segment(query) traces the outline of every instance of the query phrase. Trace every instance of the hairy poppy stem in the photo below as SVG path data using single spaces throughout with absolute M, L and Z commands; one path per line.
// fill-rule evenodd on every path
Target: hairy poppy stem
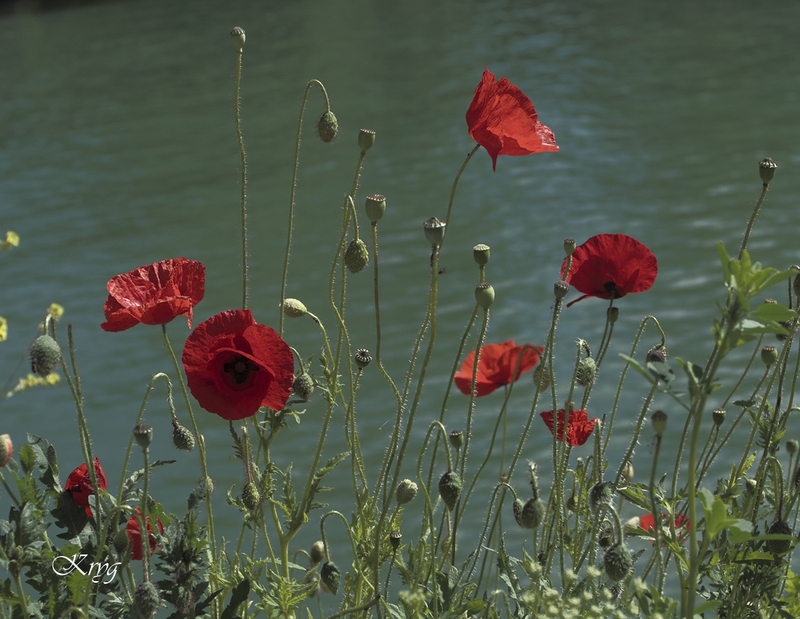
M 247 243 L 246 210 L 246 156 L 241 128 L 240 109 L 240 87 L 242 67 L 242 51 L 239 50 L 237 56 L 237 64 L 235 86 L 235 124 L 241 159 L 241 210 L 242 232 L 242 251 L 243 295 L 242 309 L 247 309 L 248 291 L 248 266 Z
M 763 183 L 761 193 L 754 208 L 748 223 L 744 236 L 738 257 L 738 260 L 741 260 L 749 239 L 756 217 L 762 206 L 766 196 L 769 187 L 768 183 Z

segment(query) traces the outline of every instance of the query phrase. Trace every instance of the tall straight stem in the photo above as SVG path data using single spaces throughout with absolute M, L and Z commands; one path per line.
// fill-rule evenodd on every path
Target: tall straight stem
M 242 51 L 239 51 L 237 57 L 237 68 L 235 86 L 235 123 L 241 159 L 241 210 L 242 232 L 242 264 L 243 286 L 243 295 L 242 308 L 247 310 L 248 288 L 247 239 L 246 218 L 246 158 L 241 128 L 240 113 L 240 90 L 242 59 Z

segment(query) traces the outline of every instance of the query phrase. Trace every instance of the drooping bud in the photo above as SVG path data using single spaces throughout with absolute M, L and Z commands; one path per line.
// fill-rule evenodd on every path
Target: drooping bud
M 656 363 L 665 363 L 668 356 L 667 348 L 662 344 L 660 343 L 655 345 L 649 349 L 646 355 L 646 361 Z
M 340 581 L 340 573 L 338 567 L 332 562 L 328 561 L 323 564 L 320 573 L 321 584 L 323 585 L 325 591 L 334 595 L 337 594 Z
M 332 111 L 326 111 L 320 118 L 318 122 L 317 129 L 319 137 L 321 138 L 323 142 L 328 143 L 332 141 L 336 136 L 338 132 L 338 121 L 335 115 Z
M 775 171 L 778 166 L 770 157 L 766 157 L 759 162 L 759 171 L 760 177 L 764 185 L 768 185 L 774 177 Z
M 151 426 L 143 423 L 138 423 L 133 429 L 133 434 L 137 443 L 143 450 L 147 450 L 152 441 L 153 430 Z
M 574 494 L 575 493 L 571 493 L 569 497 L 567 498 L 566 503 L 566 508 L 570 511 L 576 512 L 577 508 L 577 500 Z
M 309 313 L 306 307 L 300 300 L 293 298 L 285 298 L 283 304 L 283 312 L 285 316 L 292 318 L 296 318 L 304 316 Z
M 123 555 L 128 547 L 129 542 L 126 529 L 122 529 L 117 532 L 114 537 L 113 541 L 113 545 L 115 550 L 120 557 Z
M 767 540 L 766 545 L 769 552 L 774 555 L 780 555 L 790 550 L 792 546 L 792 540 L 787 539 L 785 540 Z M 770 526 L 767 532 L 770 535 L 793 535 L 792 529 L 787 522 L 780 520 L 775 520 Z
M 193 434 L 190 429 L 174 420 L 173 422 L 173 427 L 172 438 L 174 446 L 178 449 L 185 451 L 192 451 L 195 446 L 195 439 Z
M 579 362 L 576 373 L 576 383 L 582 387 L 587 387 L 595 382 L 597 370 L 595 361 L 590 357 L 586 357 Z
M 314 383 L 312 378 L 308 373 L 304 372 L 296 377 L 293 384 L 293 393 L 303 400 L 308 400 L 314 392 Z
M 464 442 L 464 435 L 462 430 L 454 430 L 449 432 L 448 439 L 452 447 L 459 451 L 462 447 Z
M 404 505 L 411 502 L 416 497 L 418 490 L 418 485 L 409 479 L 403 479 L 398 485 L 396 491 L 396 499 L 399 505 Z
M 0 437 L 0 468 L 5 467 L 11 459 L 13 452 L 13 445 L 9 434 L 2 434 Z
M 394 530 L 390 532 L 389 540 L 393 550 L 395 551 L 399 548 L 402 538 L 402 533 L 398 530 Z
M 488 263 L 490 256 L 490 247 L 485 244 L 478 244 L 473 247 L 473 257 L 475 262 L 480 266 L 484 266 Z
M 372 357 L 368 349 L 362 348 L 358 348 L 354 354 L 354 359 L 357 365 L 361 369 L 366 368 L 372 360 Z
M 790 439 L 786 441 L 786 448 L 787 452 L 791 455 L 797 453 L 799 444 L 797 439 Z
M 539 364 L 534 370 L 533 375 L 533 382 L 540 392 L 546 391 L 550 384 L 550 375 L 549 368 L 543 364 Z
M 666 429 L 667 421 L 667 415 L 663 411 L 657 410 L 659 411 L 655 411 L 651 417 L 651 421 L 653 428 L 657 435 L 662 435 Z
M 565 238 L 563 245 L 565 253 L 568 257 L 572 255 L 575 250 L 576 246 L 576 242 L 574 238 Z
M 489 309 L 495 298 L 495 292 L 491 284 L 483 282 L 477 285 L 474 294 L 477 304 L 484 309 Z
M 611 546 L 605 553 L 603 560 L 604 569 L 609 579 L 614 581 L 618 581 L 625 577 L 631 569 L 633 565 L 633 561 L 630 553 L 624 543 L 620 542 Z
M 386 200 L 384 196 L 380 194 L 372 194 L 367 196 L 365 206 L 366 213 L 368 218 L 372 223 L 379 221 L 385 213 L 386 207 Z
M 237 51 L 241 53 L 246 39 L 245 32 L 242 28 L 237 26 L 232 29 L 230 34 L 232 42 Z
M 260 504 L 262 500 L 258 487 L 252 480 L 244 486 L 241 497 L 246 508 L 251 511 L 255 510 Z
M 714 409 L 712 413 L 712 417 L 714 424 L 718 427 L 724 423 L 726 415 L 726 411 L 723 409 Z
M 530 498 L 524 505 L 522 509 L 518 523 L 522 528 L 533 529 L 540 525 L 544 514 L 544 505 L 540 498 Z
M 366 153 L 374 145 L 376 137 L 375 131 L 370 130 L 362 128 L 359 133 L 358 140 L 358 144 L 360 149 L 362 153 Z
M 319 564 L 325 556 L 325 547 L 323 541 L 317 541 L 310 547 L 309 557 L 313 565 Z
M 778 357 L 778 353 L 776 347 L 772 346 L 764 346 L 761 351 L 761 358 L 763 363 L 768 367 L 772 365 L 777 361 Z
M 43 335 L 36 338 L 33 343 L 30 350 L 31 366 L 32 371 L 42 377 L 48 376 L 56 367 L 59 361 L 61 352 L 58 344 L 55 339 L 48 335 Z
M 612 524 L 608 520 L 604 520 L 600 527 L 598 535 L 598 545 L 602 548 L 609 548 L 614 542 L 614 530 Z
M 570 288 L 569 284 L 562 280 L 558 280 L 554 285 L 554 293 L 556 300 L 561 300 L 565 297 L 568 292 Z
M 619 315 L 619 307 L 611 307 L 607 309 L 607 319 L 610 324 L 614 324 L 617 322 Z
M 449 511 L 453 511 L 459 499 L 463 485 L 460 476 L 456 473 L 452 471 L 447 471 L 440 479 L 438 486 L 440 496 L 447 507 Z
M 522 512 L 524 507 L 524 503 L 518 498 L 512 503 L 512 510 L 514 518 L 517 524 L 522 528 L 524 528 L 522 521 Z
M 603 505 L 607 505 L 611 503 L 613 497 L 612 484 L 609 482 L 598 482 L 591 487 L 589 495 L 589 502 L 593 512 L 597 512 Z
M 425 237 L 432 246 L 437 247 L 441 246 L 444 237 L 446 224 L 435 217 L 431 217 L 423 223 Z
M 147 580 L 138 584 L 133 595 L 133 602 L 131 608 L 134 619 L 152 619 L 160 605 L 160 596 L 157 587 L 151 582 Z
M 633 482 L 635 472 L 633 467 L 630 462 L 626 462 L 626 463 L 622 470 L 622 477 L 629 483 Z
M 345 253 L 344 261 L 349 270 L 353 273 L 357 273 L 363 270 L 367 265 L 369 261 L 369 253 L 365 244 L 360 238 L 351 240 Z

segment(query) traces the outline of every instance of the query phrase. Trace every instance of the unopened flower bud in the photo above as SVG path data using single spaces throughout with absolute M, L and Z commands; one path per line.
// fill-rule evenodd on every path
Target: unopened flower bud
M 356 363 L 359 368 L 362 369 L 366 368 L 372 360 L 372 357 L 368 349 L 360 348 L 355 351 L 354 358 Z
M 325 591 L 334 595 L 337 594 L 340 581 L 340 573 L 338 568 L 334 563 L 329 561 L 324 563 L 320 572 L 320 577 L 321 583 L 324 587 Z
M 630 462 L 626 462 L 626 463 L 622 470 L 622 477 L 629 483 L 633 482 L 635 471 L 634 473 L 634 468 Z
M 790 550 L 792 546 L 792 539 L 785 539 L 783 540 L 767 540 L 766 545 L 769 552 L 774 555 L 780 555 Z M 788 523 L 782 520 L 776 520 L 770 526 L 767 532 L 770 535 L 793 535 L 792 529 Z
M 668 356 L 666 347 L 661 344 L 656 344 L 655 346 L 651 347 L 648 351 L 646 355 L 646 361 L 656 363 L 665 363 Z
M 459 499 L 463 485 L 460 477 L 456 472 L 448 471 L 440 478 L 438 486 L 440 496 L 445 504 L 449 511 L 453 511 Z
M 608 520 L 604 520 L 600 527 L 598 538 L 598 545 L 602 548 L 609 548 L 614 542 L 614 528 Z
M 522 522 L 522 511 L 524 507 L 524 502 L 517 498 L 512 504 L 512 512 L 515 520 L 520 527 L 524 529 Z
M 242 28 L 237 26 L 232 29 L 230 34 L 232 42 L 237 51 L 241 53 L 246 39 L 245 32 Z
M 303 400 L 308 400 L 314 392 L 314 383 L 312 378 L 308 373 L 304 372 L 295 377 L 293 385 L 293 393 Z
M 251 511 L 255 510 L 260 504 L 262 500 L 258 487 L 252 480 L 244 486 L 241 497 L 246 508 Z
M 667 415 L 663 411 L 657 410 L 659 411 L 655 411 L 651 417 L 651 421 L 653 428 L 657 435 L 662 435 L 666 429 L 667 421 Z
M 723 409 L 714 409 L 712 413 L 712 417 L 714 424 L 718 427 L 724 423 L 726 415 L 726 411 Z
M 348 269 L 353 273 L 357 273 L 363 270 L 367 265 L 369 261 L 369 253 L 365 244 L 360 238 L 351 240 L 345 253 L 344 261 Z
M 529 529 L 537 528 L 541 523 L 544 513 L 544 505 L 540 498 L 531 498 L 523 505 L 518 523 L 522 528 Z
M 359 133 L 358 139 L 358 143 L 359 147 L 363 153 L 367 152 L 374 145 L 376 137 L 375 131 L 370 130 L 366 129 L 361 129 Z
M 541 392 L 545 391 L 550 386 L 550 375 L 549 368 L 543 364 L 539 364 L 534 370 L 533 375 L 533 382 L 537 389 Z
M 332 111 L 326 111 L 320 118 L 318 122 L 317 129 L 319 137 L 321 138 L 323 142 L 328 143 L 332 141 L 336 136 L 338 132 L 338 121 L 335 115 Z
M 48 376 L 56 367 L 59 361 L 61 352 L 58 344 L 55 339 L 48 335 L 43 335 L 36 338 L 33 343 L 30 350 L 31 368 L 32 372 L 39 374 L 39 376 L 44 377 Z
M 576 372 L 576 383 L 582 387 L 588 387 L 594 383 L 597 371 L 595 360 L 590 357 L 586 357 L 579 362 Z
M 189 428 L 173 420 L 173 427 L 172 438 L 174 446 L 178 449 L 185 451 L 192 451 L 195 446 L 195 439 L 193 434 Z
M 764 185 L 768 185 L 774 177 L 775 171 L 778 166 L 770 157 L 766 157 L 759 162 L 759 171 L 760 177 Z
M 398 484 L 396 491 L 396 499 L 399 505 L 404 505 L 411 502 L 416 497 L 418 490 L 418 485 L 409 479 L 404 479 Z
M 325 547 L 323 541 L 317 541 L 310 547 L 309 557 L 313 565 L 319 564 L 325 556 Z
M 432 246 L 437 247 L 441 246 L 444 237 L 446 224 L 435 217 L 431 217 L 423 223 L 425 237 Z
M 485 244 L 478 244 L 473 247 L 473 257 L 475 262 L 480 266 L 484 266 L 488 263 L 490 256 L 490 247 Z
M 790 439 L 786 441 L 786 446 L 787 452 L 791 455 L 795 454 L 798 450 L 799 443 L 797 439 Z
M 151 426 L 143 423 L 138 423 L 133 429 L 133 434 L 137 443 L 143 450 L 147 450 L 152 441 L 153 430 Z
M 2 434 L 0 437 L 0 468 L 5 467 L 11 459 L 13 452 L 13 445 L 9 434 Z
M 571 511 L 575 512 L 577 509 L 577 501 L 575 496 L 572 492 L 568 498 L 567 498 L 566 502 L 566 506 L 569 511 Z
M 462 448 L 464 441 L 464 435 L 462 430 L 454 430 L 448 433 L 448 438 L 451 446 L 457 450 L 459 450 Z
M 607 319 L 610 324 L 614 324 L 617 322 L 619 315 L 619 307 L 611 307 L 607 309 Z
M 389 540 L 393 550 L 395 551 L 399 548 L 402 538 L 402 533 L 398 530 L 394 530 L 390 532 Z
M 606 505 L 610 504 L 613 497 L 612 484 L 609 482 L 598 482 L 591 487 L 589 495 L 589 502 L 591 507 L 594 512 L 598 511 L 602 505 Z
M 368 218 L 372 223 L 379 221 L 385 213 L 386 207 L 386 200 L 384 196 L 380 194 L 372 194 L 366 197 L 365 209 Z
M 576 242 L 574 238 L 565 238 L 563 245 L 565 253 L 568 257 L 572 255 L 575 250 L 576 246 Z
M 293 298 L 285 298 L 283 304 L 283 311 L 285 316 L 292 318 L 296 318 L 304 316 L 309 313 L 306 307 L 300 300 Z
M 489 309 L 495 299 L 495 292 L 491 284 L 483 282 L 477 285 L 474 294 L 477 304 L 484 309 Z
M 777 361 L 778 357 L 778 353 L 776 347 L 772 346 L 764 346 L 761 351 L 761 358 L 764 364 L 768 367 L 772 365 Z
M 556 300 L 560 300 L 564 298 L 568 292 L 570 288 L 569 284 L 562 280 L 558 280 L 554 285 L 554 293 Z
M 131 609 L 133 617 L 145 619 L 149 619 L 154 616 L 160 605 L 160 597 L 158 588 L 148 579 L 139 583 L 136 588 L 133 595 L 133 601 Z
M 126 529 L 122 529 L 117 532 L 114 537 L 113 541 L 113 545 L 115 550 L 119 556 L 122 556 L 125 552 L 128 546 L 129 542 Z
M 603 560 L 604 569 L 608 578 L 614 581 L 618 581 L 625 577 L 631 569 L 633 565 L 633 561 L 630 553 L 624 543 L 620 542 L 611 546 L 605 553 Z

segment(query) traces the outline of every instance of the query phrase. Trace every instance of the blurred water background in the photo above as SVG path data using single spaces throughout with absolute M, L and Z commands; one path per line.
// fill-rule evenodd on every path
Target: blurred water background
M 315 135 L 314 124 L 324 108 L 318 91 L 309 98 L 298 182 L 296 223 L 287 294 L 301 299 L 335 332 L 326 283 L 340 228 L 342 200 L 356 172 L 358 128 L 375 129 L 378 138 L 363 167 L 357 207 L 368 193 L 385 193 L 389 210 L 380 225 L 383 358 L 395 380 L 401 382 L 425 311 L 430 251 L 420 225 L 430 216 L 444 217 L 453 177 L 473 144 L 463 118 L 485 66 L 522 88 L 556 136 L 561 152 L 498 160 L 496 173 L 485 150 L 473 157 L 461 180 L 442 258 L 437 341 L 404 474 L 412 477 L 416 451 L 431 420 L 437 417 L 456 347 L 472 310 L 477 272 L 470 249 L 478 242 L 492 246 L 487 278 L 498 291 L 486 342 L 544 343 L 565 236 L 582 241 L 598 233 L 626 233 L 647 244 L 659 259 L 659 277 L 650 292 L 623 298 L 614 340 L 588 408 L 597 417 L 610 411 L 625 353 L 644 315 L 655 314 L 667 332 L 670 355 L 702 363 L 711 349 L 710 326 L 724 295 L 715 241 L 736 252 L 760 187 L 757 161 L 770 155 L 780 167 L 749 244 L 755 259 L 782 269 L 800 261 L 798 242 L 800 60 L 795 52 L 800 3 L 756 3 L 520 2 L 500 0 L 385 3 L 302 1 L 287 3 L 140 0 L 36 13 L 14 13 L 0 17 L 0 232 L 15 230 L 22 238 L 19 248 L 0 256 L 3 286 L 0 313 L 9 320 L 9 338 L 0 347 L 0 378 L 13 384 L 28 369 L 23 357 L 50 302 L 61 303 L 74 330 L 87 416 L 95 448 L 113 488 L 118 484 L 124 449 L 148 382 L 155 372 L 174 373 L 158 327 L 140 326 L 116 335 L 100 330 L 106 283 L 112 276 L 160 259 L 185 256 L 206 264 L 206 297 L 195 311 L 195 323 L 241 303 L 239 192 L 239 158 L 233 119 L 236 55 L 227 33 L 237 24 L 247 31 L 242 84 L 243 133 L 248 154 L 252 305 L 257 321 L 276 327 L 296 127 L 303 89 L 311 77 L 324 81 L 340 123 L 340 137 L 326 146 Z M 26 391 L 0 403 L 1 427 L 21 447 L 26 431 L 42 435 L 57 446 L 62 479 L 81 462 L 75 408 L 64 381 L 57 388 Z M 198 455 L 175 452 L 169 439 L 170 420 L 161 385 L 150 401 L 144 420 L 155 428 L 153 458 L 178 460 L 153 474 L 150 493 L 170 511 L 184 513 L 186 497 L 200 475 Z M 227 488 L 242 485 L 242 469 L 232 452 L 227 423 L 194 406 L 209 449 L 218 531 L 235 540 L 240 516 L 224 502 Z M 359 388 L 357 410 L 365 456 L 377 467 L 391 431 L 395 398 L 371 366 Z M 607 302 L 590 298 L 564 311 L 558 331 L 557 371 L 571 372 L 577 337 L 599 345 Z M 285 430 L 272 454 L 282 468 L 293 461 L 296 480 L 305 478 L 325 406 L 316 396 L 300 423 Z M 350 334 L 355 347 L 374 348 L 371 270 L 348 279 Z M 647 388 L 639 375 L 629 374 L 608 459 L 621 458 Z M 502 400 L 502 390 L 477 401 L 472 471 L 485 451 Z M 512 448 L 531 409 L 532 383 L 526 374 L 512 393 L 507 431 Z M 306 357 L 319 351 L 320 337 L 308 319 L 286 322 L 285 338 Z M 522 457 L 537 461 L 547 483 L 551 436 L 537 418 Z M 659 474 L 667 472 L 685 415 L 662 395 L 653 403 L 671 416 Z M 346 464 L 330 480 L 344 489 L 325 498 L 347 516 L 352 509 Z M 646 425 L 634 462 L 638 481 L 648 480 L 653 433 Z M 463 429 L 468 399 L 455 391 L 448 404 L 447 429 Z M 500 465 L 495 461 L 472 501 L 477 514 L 485 511 Z M 345 450 L 340 408 L 326 445 L 326 457 Z M 340 565 L 351 562 L 346 537 L 331 530 Z M 168 330 L 178 352 L 189 332 L 180 318 Z M 295 548 L 306 547 L 319 536 L 316 519 L 304 529 Z M 476 516 L 461 529 L 465 540 L 475 539 L 484 520 Z M 715 470 L 723 475 L 740 453 L 732 444 Z M 639 356 L 656 341 L 656 331 L 647 331 Z M 512 529 L 506 544 L 518 546 L 525 536 Z M 738 375 L 732 370 L 721 377 L 730 388 Z M 176 397 L 180 418 L 187 423 L 183 401 Z M 800 434 L 794 418 L 786 438 Z M 525 484 L 522 466 L 511 482 Z M 733 356 L 741 365 L 751 348 Z M 786 301 L 784 287 L 769 294 Z

